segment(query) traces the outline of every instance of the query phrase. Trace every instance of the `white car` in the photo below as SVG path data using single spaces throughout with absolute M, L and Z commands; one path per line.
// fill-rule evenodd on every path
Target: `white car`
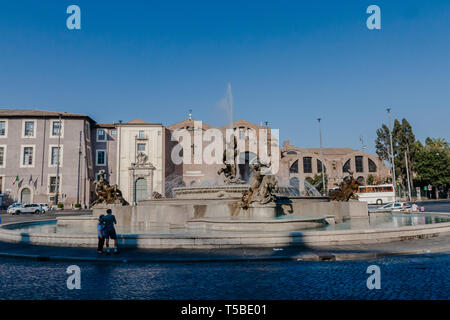
M 410 204 L 406 202 L 396 202 L 392 203 L 389 203 L 385 205 L 378 208 L 377 209 L 377 210 L 382 211 L 403 212 L 404 211 L 408 212 L 411 211 L 411 204 Z
M 13 215 L 15 214 L 28 213 L 40 214 L 45 212 L 40 204 L 23 204 L 22 205 L 16 206 L 8 209 L 7 212 Z

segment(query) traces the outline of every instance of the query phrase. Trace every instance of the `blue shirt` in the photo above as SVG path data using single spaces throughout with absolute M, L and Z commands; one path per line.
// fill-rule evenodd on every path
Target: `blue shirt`
M 105 234 L 104 233 L 105 225 L 102 223 L 100 222 L 99 221 L 97 225 L 98 237 L 104 237 Z
M 108 229 L 114 228 L 114 224 L 116 224 L 117 223 L 114 215 L 110 214 L 108 214 L 104 216 L 103 220 L 105 224 L 105 228 Z

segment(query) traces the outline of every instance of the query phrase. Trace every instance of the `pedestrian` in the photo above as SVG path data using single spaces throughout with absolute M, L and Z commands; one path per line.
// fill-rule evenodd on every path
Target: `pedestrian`
M 105 229 L 106 249 L 106 253 L 110 255 L 109 240 L 109 239 L 113 239 L 114 241 L 114 247 L 113 251 L 115 255 L 119 253 L 118 249 L 118 245 L 117 236 L 114 225 L 117 224 L 115 217 L 112 213 L 112 209 L 107 209 L 106 213 L 108 214 L 102 219 L 105 221 Z
M 418 212 L 418 205 L 415 203 L 413 203 L 412 206 L 412 212 Z
M 98 221 L 97 225 L 98 239 L 98 243 L 97 252 L 98 254 L 102 254 L 103 252 L 103 248 L 105 241 L 105 226 L 104 215 L 100 215 Z

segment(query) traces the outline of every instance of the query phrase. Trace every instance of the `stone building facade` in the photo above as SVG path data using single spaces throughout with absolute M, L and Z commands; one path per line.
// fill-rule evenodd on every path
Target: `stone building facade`
M 53 203 L 57 187 L 56 183 L 57 175 L 58 151 L 60 149 L 59 174 L 59 201 L 66 204 L 73 204 L 79 202 L 89 203 L 92 195 L 91 187 L 94 176 L 94 169 L 92 160 L 91 133 L 91 127 L 96 123 L 87 115 L 31 110 L 16 110 L 0 109 L 0 192 L 3 196 L 3 205 L 16 201 L 23 202 L 46 203 Z
M 369 176 L 372 175 L 376 180 L 385 179 L 390 176 L 390 171 L 378 157 L 361 151 L 348 148 L 323 148 L 323 167 L 328 180 L 328 189 L 338 186 L 345 178 L 349 176 L 349 171 L 353 173 L 354 178 L 359 180 L 362 184 L 366 184 Z M 290 185 L 300 190 L 300 192 L 304 190 L 303 180 L 308 177 L 312 178 L 322 173 L 322 157 L 320 148 L 301 148 L 291 145 L 289 141 L 285 141 L 281 150 L 283 172 L 284 177 L 287 177 Z
M 165 127 L 160 123 L 152 123 L 137 119 L 128 122 L 110 123 L 98 123 L 86 115 L 33 110 L 0 109 L 0 192 L 3 196 L 3 206 L 12 202 L 54 203 L 56 191 L 58 149 L 60 145 L 59 178 L 59 201 L 69 208 L 77 203 L 87 207 L 95 199 L 94 182 L 100 171 L 104 170 L 108 181 L 119 186 L 125 198 L 130 204 L 151 198 L 154 192 L 171 198 L 173 188 L 183 186 L 202 186 L 222 184 L 225 178 L 216 174 L 223 165 L 223 149 L 212 153 L 220 163 L 205 163 L 203 155 L 208 153 L 211 140 L 204 139 L 204 134 L 211 128 L 221 133 L 223 147 L 225 147 L 227 131 L 236 137 L 238 148 L 238 178 L 248 182 L 252 175 L 249 165 L 254 162 L 262 149 L 272 160 L 272 167 L 280 185 L 290 185 L 302 192 L 304 179 L 321 173 L 321 154 L 318 148 L 301 148 L 291 145 L 288 140 L 279 148 L 276 134 L 272 136 L 269 128 L 243 120 L 234 121 L 230 126 L 215 127 L 190 118 Z M 374 155 L 347 148 L 323 148 L 324 168 L 329 180 L 328 189 L 336 186 L 347 176 L 349 170 L 364 184 L 370 175 L 380 178 L 389 176 L 389 169 Z M 180 155 L 179 142 L 173 138 L 175 132 L 184 129 L 189 134 L 189 154 L 180 156 L 190 156 L 190 161 L 178 163 L 173 161 L 174 153 Z M 255 146 L 251 141 L 252 136 L 264 143 Z

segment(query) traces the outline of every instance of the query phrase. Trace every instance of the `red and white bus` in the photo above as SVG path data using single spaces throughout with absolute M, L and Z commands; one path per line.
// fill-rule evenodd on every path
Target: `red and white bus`
M 369 203 L 367 204 L 376 204 L 380 205 L 385 203 L 394 202 L 395 196 L 393 186 L 392 184 L 384 184 L 380 185 L 375 185 L 359 186 L 359 189 L 357 193 L 359 201 L 364 201 Z

